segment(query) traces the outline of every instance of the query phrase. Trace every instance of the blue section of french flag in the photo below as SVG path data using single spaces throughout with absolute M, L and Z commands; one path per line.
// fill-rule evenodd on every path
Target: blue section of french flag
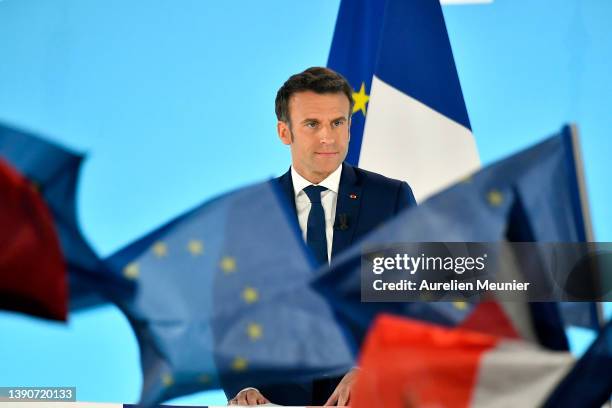
M 363 133 L 359 125 L 364 111 L 354 109 L 348 161 L 363 168 L 408 181 L 419 202 L 479 168 L 480 162 L 463 97 L 440 4 L 438 0 L 389 0 L 385 1 L 369 0 L 341 2 L 328 65 L 346 76 L 355 88 L 357 95 L 363 82 L 368 96 Z
M 377 1 L 367 0 L 341 1 L 327 66 L 342 74 L 354 88 L 353 92 L 358 93 L 363 83 L 365 93 L 369 95 L 377 58 L 381 30 L 383 22 L 386 0 Z M 357 165 L 359 161 L 363 131 L 365 124 L 365 111 L 357 110 L 351 118 L 351 140 L 346 161 L 353 165 Z

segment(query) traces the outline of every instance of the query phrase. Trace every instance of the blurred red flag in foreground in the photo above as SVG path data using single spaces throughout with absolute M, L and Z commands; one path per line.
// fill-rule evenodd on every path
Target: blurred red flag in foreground
M 388 315 L 381 315 L 374 324 L 364 344 L 360 360 L 360 370 L 356 384 L 351 396 L 351 407 L 437 407 L 540 406 L 572 365 L 574 361 L 569 353 L 549 351 L 524 341 L 458 328 L 449 328 Z
M 65 265 L 51 215 L 40 195 L 27 180 L 0 158 L 0 308 L 22 312 L 36 316 L 58 320 L 65 320 L 67 312 L 67 283 Z

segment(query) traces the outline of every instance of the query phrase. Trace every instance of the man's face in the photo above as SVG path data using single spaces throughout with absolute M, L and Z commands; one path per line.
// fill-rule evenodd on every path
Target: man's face
M 292 158 L 292 165 L 299 174 L 310 182 L 317 184 L 338 168 L 345 158 L 348 150 L 350 121 L 349 112 L 349 101 L 343 93 L 318 94 L 311 91 L 304 91 L 292 95 L 289 101 L 289 109 L 291 128 L 288 123 L 278 121 L 277 129 L 281 140 L 285 145 L 290 145 Z

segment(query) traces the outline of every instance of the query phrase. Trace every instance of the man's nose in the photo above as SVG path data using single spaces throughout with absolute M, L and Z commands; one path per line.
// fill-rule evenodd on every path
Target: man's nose
M 320 137 L 320 143 L 326 144 L 330 144 L 335 142 L 335 136 L 333 131 L 330 126 L 323 126 L 321 130 L 319 137 Z

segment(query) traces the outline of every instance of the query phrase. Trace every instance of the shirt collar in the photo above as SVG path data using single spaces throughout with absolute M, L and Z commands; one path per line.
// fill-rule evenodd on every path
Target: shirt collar
M 336 193 L 337 194 L 339 190 L 339 186 L 342 168 L 342 164 L 340 164 L 337 169 L 333 172 L 326 178 L 317 185 L 322 186 Z M 314 184 L 304 178 L 291 166 L 291 173 L 295 198 L 306 187 Z

